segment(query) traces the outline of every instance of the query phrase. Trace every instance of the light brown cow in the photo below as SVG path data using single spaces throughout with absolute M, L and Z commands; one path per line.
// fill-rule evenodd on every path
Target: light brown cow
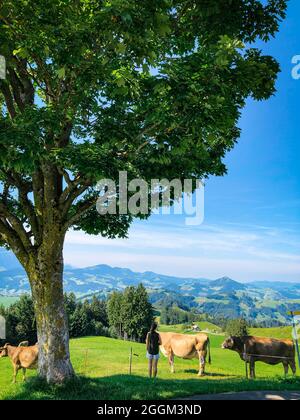
M 294 376 L 296 372 L 295 353 L 295 347 L 293 341 L 289 339 L 281 340 L 270 338 L 250 336 L 237 337 L 231 336 L 222 344 L 222 348 L 232 350 L 237 352 L 242 360 L 247 361 L 250 365 L 250 374 L 251 378 L 255 378 L 255 362 L 260 361 L 271 365 L 275 365 L 281 363 L 283 364 L 285 376 L 288 372 L 289 366 L 290 366 Z
M 38 345 L 31 346 L 25 347 L 18 347 L 12 346 L 8 344 L 5 344 L 4 347 L 0 348 L 0 357 L 9 357 L 13 366 L 13 382 L 16 383 L 16 377 L 18 372 L 22 367 L 23 373 L 23 380 L 26 381 L 26 369 L 36 369 L 38 360 Z
M 164 356 L 168 358 L 171 370 L 174 374 L 174 356 L 176 356 L 185 359 L 190 359 L 197 358 L 199 361 L 199 370 L 198 375 L 200 376 L 204 375 L 205 371 L 205 367 L 207 352 L 209 353 L 209 363 L 211 363 L 210 347 L 210 343 L 209 338 L 206 334 L 201 333 L 194 335 L 188 335 L 169 332 L 159 333 L 162 343 L 160 349 Z

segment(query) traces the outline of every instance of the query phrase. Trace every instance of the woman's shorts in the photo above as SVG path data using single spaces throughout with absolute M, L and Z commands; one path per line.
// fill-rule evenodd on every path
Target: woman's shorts
M 159 353 L 155 355 L 149 354 L 148 351 L 146 355 L 147 359 L 152 360 L 158 360 L 160 356 Z

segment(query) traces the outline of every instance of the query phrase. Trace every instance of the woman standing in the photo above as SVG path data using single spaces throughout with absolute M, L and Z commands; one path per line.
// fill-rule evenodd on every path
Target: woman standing
M 153 322 L 151 326 L 150 330 L 147 335 L 146 342 L 147 353 L 147 357 L 149 361 L 149 378 L 154 377 L 154 379 L 157 375 L 157 368 L 159 356 L 159 347 L 161 344 L 161 340 L 160 335 L 156 332 L 157 327 L 157 323 Z

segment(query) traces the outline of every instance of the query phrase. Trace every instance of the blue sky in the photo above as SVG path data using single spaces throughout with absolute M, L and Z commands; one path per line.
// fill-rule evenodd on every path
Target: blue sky
M 300 80 L 294 80 L 291 75 L 292 66 L 292 57 L 300 54 L 300 41 L 299 30 L 300 4 L 299 0 L 290 0 L 287 17 L 275 39 L 267 44 L 259 44 L 265 53 L 273 55 L 280 63 L 282 71 L 278 79 L 276 96 L 265 102 L 256 102 L 249 100 L 240 122 L 242 133 L 239 143 L 227 157 L 228 175 L 220 178 L 213 177 L 207 181 L 205 192 L 205 220 L 202 225 L 193 227 L 186 226 L 182 216 L 153 216 L 148 221 L 133 223 L 128 240 L 108 240 L 98 237 L 91 237 L 79 232 L 72 232 L 68 234 L 65 252 L 65 262 L 74 266 L 85 266 L 105 263 L 115 266 L 128 267 L 138 271 L 149 270 L 172 275 L 214 278 L 227 275 L 241 281 L 260 280 L 300 281 L 300 111 Z

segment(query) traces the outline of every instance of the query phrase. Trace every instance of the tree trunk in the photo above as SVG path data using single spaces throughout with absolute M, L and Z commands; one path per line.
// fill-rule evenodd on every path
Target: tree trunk
M 62 241 L 58 241 L 54 244 L 49 237 L 49 242 L 46 242 L 40 249 L 37 256 L 32 263 L 28 271 L 28 275 L 30 280 L 35 310 L 39 348 L 38 372 L 40 377 L 44 378 L 48 383 L 60 383 L 71 378 L 74 374 L 73 368 L 70 360 L 69 345 L 69 335 L 67 319 L 64 306 L 63 287 L 63 248 Z

